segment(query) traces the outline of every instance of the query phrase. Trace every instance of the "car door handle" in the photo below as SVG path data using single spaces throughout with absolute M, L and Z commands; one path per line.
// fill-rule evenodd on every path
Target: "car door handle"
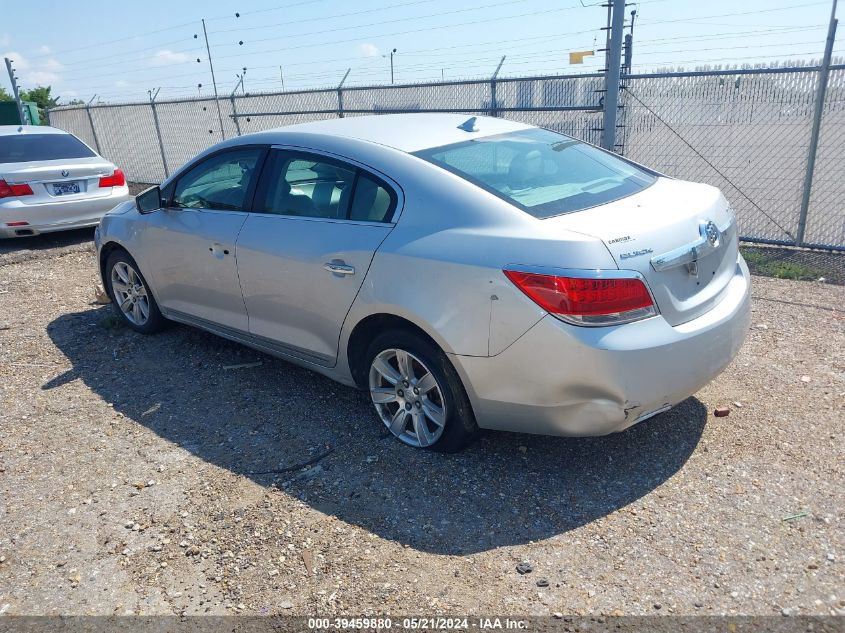
M 354 267 L 340 262 L 336 262 L 328 262 L 323 265 L 324 269 L 334 274 L 345 275 L 353 275 L 355 271 Z

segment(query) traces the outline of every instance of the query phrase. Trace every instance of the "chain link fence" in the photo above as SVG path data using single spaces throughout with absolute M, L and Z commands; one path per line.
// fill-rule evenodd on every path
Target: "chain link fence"
M 796 246 L 819 71 L 817 67 L 629 75 L 622 93 L 617 152 L 671 176 L 720 186 L 735 207 L 743 240 Z M 405 85 L 356 87 L 176 100 L 59 108 L 50 111 L 50 124 L 73 133 L 124 169 L 130 181 L 158 183 L 202 150 L 226 138 L 307 121 L 392 112 L 457 112 L 498 116 L 541 126 L 599 145 L 601 138 L 604 74 L 491 79 Z M 845 250 L 845 66 L 831 66 L 803 245 Z

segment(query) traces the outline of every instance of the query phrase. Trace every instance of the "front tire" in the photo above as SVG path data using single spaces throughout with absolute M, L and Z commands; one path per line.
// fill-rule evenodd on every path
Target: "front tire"
M 106 262 L 105 276 L 108 283 L 108 289 L 115 311 L 122 321 L 134 330 L 144 334 L 151 334 L 160 330 L 164 325 L 165 321 L 146 281 L 140 272 L 138 265 L 126 251 L 118 250 L 110 254 Z
M 377 336 L 370 345 L 365 357 L 370 395 L 378 416 L 392 434 L 405 444 L 438 452 L 455 452 L 467 446 L 478 434 L 478 429 L 468 398 L 458 375 L 443 351 L 422 337 L 406 331 L 388 331 Z

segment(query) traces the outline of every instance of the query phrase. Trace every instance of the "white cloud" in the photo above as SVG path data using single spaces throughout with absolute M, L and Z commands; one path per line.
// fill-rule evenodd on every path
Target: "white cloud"
M 380 52 L 377 46 L 371 43 L 364 43 L 357 46 L 358 50 L 359 56 L 366 57 L 374 57 L 379 56 Z
M 115 87 L 122 88 L 128 87 L 130 84 L 128 81 L 124 80 L 119 80 L 114 83 Z
M 16 51 L 7 51 L 0 56 L 11 58 L 21 86 L 26 89 L 42 85 L 53 85 L 61 80 L 59 73 L 64 67 L 59 61 L 53 58 L 31 60 Z
M 44 54 L 48 54 L 52 52 L 50 47 L 46 45 L 43 45 L 38 48 L 39 53 Z
M 175 52 L 168 49 L 164 49 L 158 51 L 147 60 L 150 66 L 163 66 L 182 63 L 189 61 L 192 58 L 186 53 Z
M 7 34 L 9 33 L 0 33 L 0 46 L 4 47 L 12 45 L 11 44 L 11 37 Z

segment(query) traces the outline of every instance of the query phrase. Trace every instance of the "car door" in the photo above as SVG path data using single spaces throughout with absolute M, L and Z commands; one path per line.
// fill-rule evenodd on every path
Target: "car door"
M 142 238 L 147 267 L 152 275 L 158 302 L 165 314 L 173 318 L 197 322 L 203 325 L 216 325 L 244 332 L 248 331 L 248 321 L 239 283 L 234 245 L 248 215 L 247 211 L 256 183 L 258 170 L 266 148 L 252 146 L 223 150 L 207 157 L 186 169 L 165 192 L 165 207 L 159 212 L 150 215 Z
M 238 269 L 249 320 L 249 331 L 257 339 L 278 351 L 325 366 L 332 366 L 336 360 L 339 335 L 345 318 L 360 288 L 376 250 L 392 229 L 396 213 L 401 203 L 399 188 L 361 166 L 316 153 L 276 148 L 269 153 L 255 197 L 254 208 L 246 220 L 237 242 Z

